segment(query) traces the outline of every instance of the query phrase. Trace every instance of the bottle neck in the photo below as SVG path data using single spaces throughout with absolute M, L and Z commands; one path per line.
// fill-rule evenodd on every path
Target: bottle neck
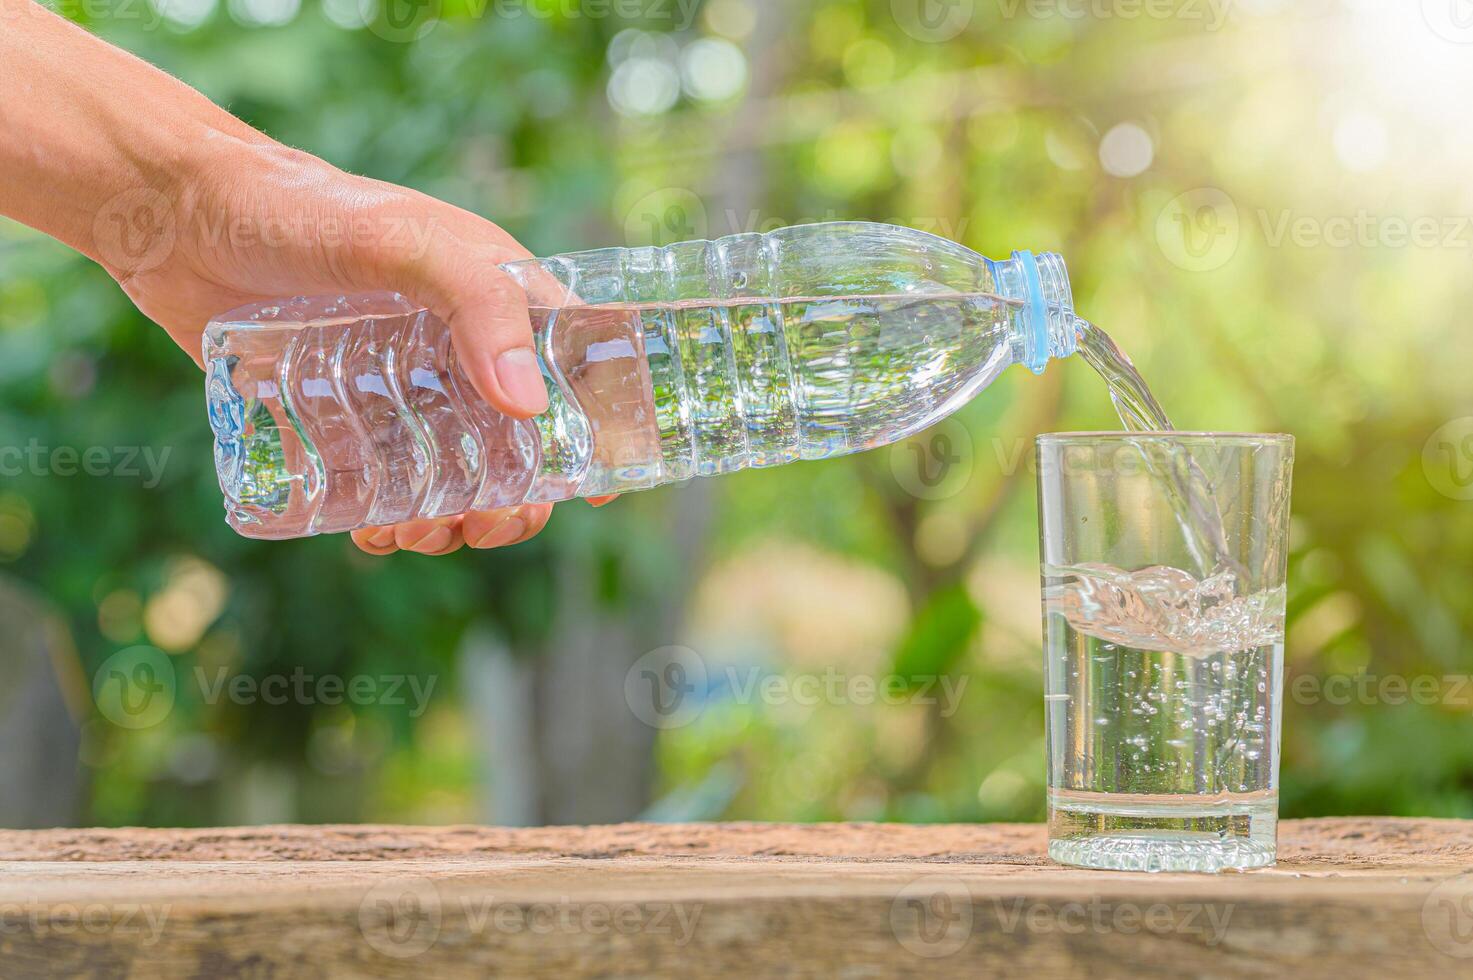
M 1066 267 L 1061 256 L 1052 252 L 1036 255 L 1027 251 L 1015 251 L 1009 260 L 988 261 L 1000 295 L 1017 304 L 1013 319 L 1013 342 L 1015 358 L 1035 373 L 1041 373 L 1050 359 L 1072 355 L 1077 348 L 1074 305 Z

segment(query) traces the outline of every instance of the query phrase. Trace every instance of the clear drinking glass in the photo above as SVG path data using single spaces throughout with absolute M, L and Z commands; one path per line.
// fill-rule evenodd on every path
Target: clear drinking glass
M 1275 861 L 1286 567 L 1293 444 L 1292 436 L 1165 432 L 1052 434 L 1038 438 L 1048 768 L 1049 856 L 1060 862 L 1094 868 L 1153 871 L 1215 871 L 1266 866 Z

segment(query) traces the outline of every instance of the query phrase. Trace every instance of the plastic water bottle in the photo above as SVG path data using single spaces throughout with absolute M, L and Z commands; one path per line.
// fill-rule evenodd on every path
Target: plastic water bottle
M 460 369 L 445 323 L 397 293 L 294 299 L 247 307 L 213 319 L 204 334 L 208 405 L 217 469 L 231 527 L 253 538 L 289 538 L 513 505 L 628 492 L 698 476 L 830 457 L 890 444 L 931 425 L 963 405 L 1016 361 L 1039 373 L 1050 358 L 1074 353 L 1076 338 L 1068 278 L 1059 255 L 1021 252 L 997 262 L 934 235 L 892 226 L 844 221 L 660 247 L 610 248 L 503 265 L 529 293 L 536 348 L 550 397 L 550 409 L 533 420 L 508 419 L 479 398 Z

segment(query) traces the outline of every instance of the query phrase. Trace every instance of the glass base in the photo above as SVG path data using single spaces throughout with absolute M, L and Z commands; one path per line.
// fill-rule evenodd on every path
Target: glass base
M 1125 794 L 1070 793 L 1055 791 L 1051 794 L 1048 855 L 1056 862 L 1093 869 L 1153 872 L 1216 872 L 1264 867 L 1276 862 L 1277 793 L 1243 795 L 1204 801 L 1188 797 L 1144 797 Z

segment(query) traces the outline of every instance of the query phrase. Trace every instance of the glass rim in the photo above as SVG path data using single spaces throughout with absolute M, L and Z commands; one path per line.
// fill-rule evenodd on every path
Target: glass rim
M 1146 440 L 1162 442 L 1197 442 L 1208 441 L 1241 445 L 1285 445 L 1294 443 L 1295 436 L 1287 433 L 1265 433 L 1219 432 L 1200 430 L 1116 431 L 1101 430 L 1051 433 L 1041 433 L 1036 438 L 1036 443 L 1041 446 L 1048 444 L 1124 444 L 1133 441 Z

